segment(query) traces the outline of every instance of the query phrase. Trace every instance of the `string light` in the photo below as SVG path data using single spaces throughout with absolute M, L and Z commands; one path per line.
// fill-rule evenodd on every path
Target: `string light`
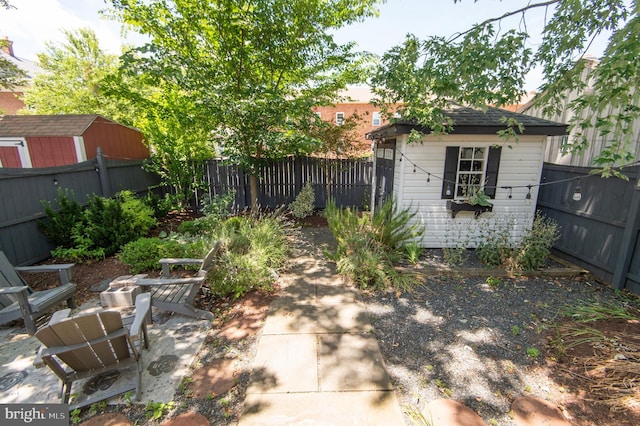
M 572 198 L 576 201 L 580 201 L 582 197 L 582 189 L 580 185 L 580 181 L 581 177 L 573 177 L 547 182 L 542 182 L 538 184 L 533 184 L 509 186 L 495 186 L 485 185 L 484 189 L 491 189 L 498 188 L 507 190 L 509 199 L 513 198 L 512 190 L 515 188 L 527 188 L 526 200 L 530 200 L 532 197 L 531 189 L 535 187 L 541 187 L 566 182 L 578 181 L 577 182 Z M 427 174 L 427 182 L 430 183 L 432 176 L 446 184 L 445 189 L 445 193 L 447 196 L 451 196 L 453 192 L 452 187 L 455 186 L 456 182 L 452 181 L 431 173 L 418 165 L 410 159 L 403 153 L 399 153 L 399 161 L 402 162 L 404 158 L 413 165 L 414 174 L 419 170 Z M 619 170 L 624 168 L 633 166 L 640 165 L 640 161 L 638 161 L 615 168 Z M 586 177 L 598 176 L 594 174 Z M 639 188 L 640 186 L 640 178 L 639 180 Z
M 574 192 L 572 198 L 575 201 L 580 201 L 582 197 L 582 189 L 580 185 L 580 179 L 577 179 L 577 183 L 574 189 Z

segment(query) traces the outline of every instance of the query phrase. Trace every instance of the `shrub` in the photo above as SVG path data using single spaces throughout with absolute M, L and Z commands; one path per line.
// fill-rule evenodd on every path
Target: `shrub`
M 222 220 L 229 217 L 231 214 L 231 210 L 235 197 L 235 191 L 231 191 L 221 195 L 216 195 L 212 198 L 206 194 L 201 203 L 201 212 L 206 216 L 212 216 Z
M 230 296 L 237 298 L 242 296 L 252 289 L 263 289 L 270 290 L 279 270 L 287 259 L 287 243 L 285 230 L 275 214 L 257 219 L 249 216 L 235 216 L 224 221 L 216 229 L 212 238 L 221 240 L 225 249 L 218 260 L 219 264 L 209 272 L 209 285 L 213 294 L 219 296 Z
M 100 258 L 114 254 L 125 244 L 147 234 L 151 226 L 156 224 L 152 209 L 128 192 L 119 193 L 113 200 L 95 195 L 89 200 L 87 208 L 83 210 L 80 220 L 69 229 L 69 233 L 72 239 L 71 247 L 58 246 L 52 253 L 54 256 L 69 260 L 78 261 Z
M 537 213 L 531 228 L 524 236 L 517 252 L 516 264 L 521 268 L 528 271 L 538 269 L 550 253 L 550 249 L 560 237 L 559 228 L 556 222 L 551 219 L 546 217 L 539 213 Z
M 481 262 L 489 266 L 513 266 L 513 261 L 514 243 L 512 242 L 511 231 L 513 228 L 514 220 L 510 218 L 503 220 L 492 222 L 492 226 L 488 226 L 481 228 L 482 232 L 480 236 L 480 241 L 477 246 L 476 253 Z
M 380 289 L 391 287 L 405 289 L 409 288 L 417 283 L 415 276 L 407 273 L 400 273 L 394 269 L 394 265 L 404 254 L 403 244 L 408 243 L 409 239 L 419 236 L 422 232 L 421 228 L 409 225 L 409 221 L 415 216 L 407 209 L 399 211 L 392 205 L 393 201 L 387 201 L 383 207 L 372 217 L 366 214 L 362 215 L 347 208 L 343 209 L 337 208 L 334 202 L 330 201 L 325 209 L 328 225 L 338 244 L 335 253 L 327 253 L 330 258 L 336 261 L 338 272 L 346 276 L 361 288 Z
M 313 214 L 315 205 L 315 195 L 313 187 L 311 183 L 307 182 L 302 189 L 293 202 L 289 204 L 289 209 L 296 218 L 304 218 L 309 216 Z
M 49 201 L 40 201 L 43 207 L 48 220 L 38 221 L 38 229 L 54 244 L 66 248 L 74 246 L 74 240 L 71 232 L 77 223 L 81 222 L 82 218 L 82 207 L 75 198 L 73 191 L 66 189 L 58 188 L 56 202 L 59 210 L 55 210 Z
M 142 200 L 145 204 L 153 210 L 153 215 L 156 219 L 164 217 L 171 211 L 179 208 L 179 202 L 176 196 L 171 194 L 167 194 L 163 197 L 155 193 L 150 191 Z
M 424 250 L 423 248 L 419 246 L 416 242 L 411 242 L 404 245 L 403 247 L 405 258 L 411 263 L 415 265 L 418 263 L 421 256 Z
M 173 239 L 147 238 L 140 238 L 124 245 L 118 256 L 121 261 L 130 267 L 131 273 L 136 274 L 142 272 L 160 268 L 159 259 L 167 257 L 173 257 L 178 258 L 187 257 L 187 249 L 185 245 Z

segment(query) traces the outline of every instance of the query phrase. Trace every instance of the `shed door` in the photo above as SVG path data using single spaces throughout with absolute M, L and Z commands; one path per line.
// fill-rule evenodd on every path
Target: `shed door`
M 375 206 L 378 207 L 382 205 L 388 198 L 392 196 L 394 175 L 396 139 L 377 144 L 376 155 L 376 195 Z
M 11 168 L 31 168 L 32 166 L 28 150 L 26 147 L 25 141 L 20 139 L 0 139 L 0 163 L 2 167 Z

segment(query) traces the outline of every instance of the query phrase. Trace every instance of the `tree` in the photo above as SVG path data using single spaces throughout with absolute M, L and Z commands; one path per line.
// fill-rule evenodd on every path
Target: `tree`
M 141 0 L 111 0 L 124 23 L 149 36 L 151 41 L 137 50 L 140 55 L 136 66 L 160 82 L 166 82 L 182 90 L 202 112 L 197 115 L 210 118 L 199 125 L 221 143 L 222 154 L 251 175 L 252 208 L 257 206 L 257 177 L 261 168 L 266 162 L 286 155 L 313 151 L 318 142 L 306 132 L 315 118 L 311 107 L 331 103 L 340 88 L 363 79 L 363 57 L 352 51 L 352 45 L 338 46 L 327 31 L 375 14 L 379 0 L 171 0 L 160 2 L 149 2 Z
M 115 120 L 131 123 L 131 105 L 124 98 L 120 101 L 109 96 L 105 91 L 105 81 L 108 75 L 117 75 L 119 61 L 116 55 L 107 54 L 100 48 L 98 40 L 93 30 L 86 28 L 75 31 L 65 31 L 66 42 L 60 45 L 49 43 L 44 53 L 37 54 L 43 72 L 34 77 L 32 85 L 25 91 L 24 101 L 30 111 L 40 114 L 58 114 L 65 113 L 88 114 L 100 114 Z
M 3 57 L 0 57 L 0 88 L 7 90 L 10 90 L 18 86 L 22 85 L 27 77 L 27 73 L 21 69 L 15 64 Z M 1 7 L 7 10 L 14 8 L 7 0 L 0 0 L 0 7 Z M 0 40 L 0 48 L 6 46 L 7 40 Z
M 585 149 L 588 142 L 583 132 L 594 126 L 600 134 L 609 138 L 610 142 L 594 161 L 605 177 L 617 172 L 612 168 L 634 160 L 630 147 L 634 131 L 631 123 L 640 117 L 640 39 L 640 7 L 637 0 L 550 0 L 529 3 L 521 8 L 475 25 L 467 31 L 446 38 L 433 36 L 423 40 L 408 34 L 404 43 L 393 48 L 384 55 L 372 82 L 381 104 L 404 102 L 403 119 L 412 119 L 437 131 L 449 132 L 456 123 L 445 121 L 442 112 L 450 101 L 483 108 L 489 103 L 498 106 L 517 103 L 523 94 L 526 75 L 535 66 L 541 67 L 544 82 L 536 99 L 548 114 L 557 111 L 567 93 L 573 90 L 584 93 L 569 105 L 575 118 L 568 124 L 578 132 L 572 148 L 576 153 Z M 586 82 L 582 75 L 584 64 L 580 59 L 596 37 L 608 31 L 612 33 L 600 63 L 593 73 L 594 90 L 585 92 Z M 543 28 L 536 28 L 527 21 L 527 14 L 540 7 L 546 10 Z M 516 28 L 503 30 L 503 21 L 514 16 L 520 18 Z M 521 123 L 505 123 L 513 136 Z M 540 44 L 530 41 L 539 33 L 542 38 Z M 587 119 L 580 118 L 585 112 Z

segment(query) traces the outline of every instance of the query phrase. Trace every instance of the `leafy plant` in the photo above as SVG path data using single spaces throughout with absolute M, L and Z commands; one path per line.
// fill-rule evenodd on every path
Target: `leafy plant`
M 517 251 L 515 262 L 521 268 L 528 271 L 537 269 L 541 266 L 549 254 L 551 248 L 560 237 L 558 224 L 551 219 L 546 217 L 539 213 L 537 213 L 531 228 L 526 233 L 523 237 Z
M 410 242 L 403 245 L 404 254 L 406 259 L 411 263 L 415 265 L 418 263 L 421 256 L 424 250 L 418 243 L 414 242 Z
M 513 336 L 519 336 L 521 333 L 520 327 L 517 325 L 515 325 L 511 327 L 511 331 Z
M 496 289 L 502 282 L 499 278 L 495 278 L 495 277 L 490 276 L 486 278 L 486 283 L 494 289 Z
M 394 269 L 394 264 L 403 257 L 402 246 L 421 234 L 423 230 L 417 225 L 408 225 L 414 215 L 408 209 L 400 210 L 394 207 L 392 200 L 388 200 L 373 216 L 352 211 L 350 208 L 339 209 L 331 199 L 325 211 L 329 227 L 338 243 L 335 253 L 327 253 L 330 258 L 336 261 L 338 272 L 346 276 L 361 288 L 380 289 L 391 287 L 407 289 L 417 284 L 417 278 L 411 274 L 400 273 Z
M 155 420 L 159 419 L 165 415 L 169 411 L 173 409 L 175 405 L 173 401 L 166 402 L 168 403 L 148 401 L 146 406 L 146 410 L 145 414 L 147 418 L 151 418 Z
M 160 268 L 158 261 L 162 258 L 178 258 L 189 257 L 190 251 L 188 245 L 173 239 L 148 238 L 144 237 L 128 243 L 124 245 L 118 254 L 118 258 L 125 264 L 129 266 L 131 273 L 136 274 L 142 272 Z
M 118 194 L 113 200 L 95 195 L 89 200 L 88 207 L 83 210 L 81 220 L 75 223 L 69 230 L 73 243 L 70 247 L 59 246 L 52 252 L 54 256 L 75 261 L 82 261 L 88 259 L 102 258 L 115 253 L 126 243 L 147 234 L 150 228 L 156 224 L 152 209 L 135 197 L 132 193 L 126 191 Z
M 71 422 L 75 424 L 79 424 L 81 420 L 81 415 L 80 417 L 81 411 L 79 408 L 76 408 L 70 411 L 70 418 Z
M 171 211 L 179 208 L 179 201 L 176 196 L 168 193 L 163 197 L 151 191 L 148 192 L 148 193 L 142 200 L 145 204 L 153 210 L 153 215 L 156 219 L 164 217 Z
M 307 182 L 302 189 L 293 202 L 289 204 L 289 209 L 293 215 L 297 218 L 304 218 L 309 216 L 313 213 L 315 206 L 315 195 L 313 187 L 311 182 Z
M 205 216 L 212 217 L 221 220 L 228 218 L 231 214 L 231 209 L 235 199 L 235 191 L 230 191 L 223 194 L 216 195 L 212 198 L 208 196 L 203 197 L 201 204 L 201 211 Z
M 53 243 L 58 246 L 67 248 L 74 246 L 74 240 L 70 231 L 82 220 L 82 207 L 75 198 L 73 191 L 66 189 L 58 188 L 56 202 L 58 209 L 55 209 L 49 201 L 41 201 L 44 211 L 47 216 L 47 220 L 38 221 L 38 227 L 43 234 Z
M 526 351 L 527 356 L 531 357 L 532 358 L 538 358 L 541 354 L 539 350 L 535 348 L 529 347 L 531 348 L 527 348 Z

